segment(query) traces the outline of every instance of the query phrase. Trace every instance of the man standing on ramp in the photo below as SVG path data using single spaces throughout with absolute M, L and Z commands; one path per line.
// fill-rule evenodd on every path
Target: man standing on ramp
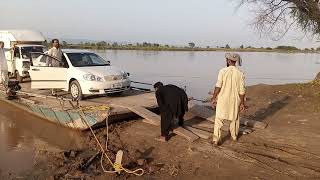
M 219 71 L 218 79 L 213 92 L 212 97 L 212 106 L 215 107 L 216 105 L 216 113 L 214 126 L 214 130 L 213 141 L 216 145 L 220 145 L 221 135 L 221 128 L 224 124 L 224 121 L 231 121 L 230 126 L 230 131 L 232 139 L 236 141 L 238 136 L 240 121 L 239 112 L 245 110 L 245 104 L 244 100 L 245 96 L 245 78 L 244 74 L 236 66 L 237 61 L 240 67 L 241 65 L 241 58 L 239 54 L 235 53 L 226 53 L 225 55 L 227 66 Z

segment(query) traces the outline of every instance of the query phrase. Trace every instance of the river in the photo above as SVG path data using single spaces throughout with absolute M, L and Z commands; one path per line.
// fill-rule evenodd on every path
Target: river
M 188 94 L 197 98 L 205 98 L 207 93 L 214 86 L 219 69 L 225 66 L 224 52 L 194 52 L 136 51 L 108 50 L 106 51 L 97 51 L 101 56 L 111 61 L 111 63 L 128 71 L 131 75 L 131 79 L 135 81 L 139 81 L 153 84 L 158 81 L 175 84 L 181 87 L 186 87 Z M 21 172 L 32 168 L 33 160 L 37 150 L 49 148 L 54 148 L 63 149 L 72 146 L 79 146 L 79 133 L 60 127 L 33 116 L 0 101 L 0 172 Z M 247 52 L 241 54 L 243 61 L 243 65 L 241 68 L 246 75 L 246 81 L 247 85 L 253 85 L 261 83 L 270 84 L 279 84 L 311 81 L 320 70 L 320 54 L 297 54 L 275 53 Z M 145 88 L 152 88 L 150 85 Z
M 196 52 L 174 51 L 135 51 L 113 50 L 108 50 L 104 51 L 97 51 L 101 56 L 111 61 L 111 63 L 128 71 L 131 75 L 131 79 L 135 81 L 147 82 L 152 84 L 158 81 L 162 81 L 165 83 L 175 84 L 181 87 L 186 87 L 188 95 L 199 98 L 204 98 L 209 90 L 211 90 L 216 80 L 219 70 L 224 67 L 226 63 L 224 59 L 224 52 L 206 52 L 202 51 Z M 267 84 L 280 84 L 306 82 L 312 80 L 320 70 L 320 54 L 310 53 L 306 54 L 302 53 L 284 53 L 250 52 L 244 52 L 240 54 L 243 60 L 243 64 L 241 70 L 246 74 L 246 85 L 254 85 L 262 83 Z

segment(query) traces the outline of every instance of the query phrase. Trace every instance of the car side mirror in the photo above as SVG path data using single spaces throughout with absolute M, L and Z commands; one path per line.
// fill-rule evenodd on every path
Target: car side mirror
M 112 63 L 109 61 L 106 62 L 110 65 Z
M 130 76 L 130 73 L 127 73 L 127 76 Z

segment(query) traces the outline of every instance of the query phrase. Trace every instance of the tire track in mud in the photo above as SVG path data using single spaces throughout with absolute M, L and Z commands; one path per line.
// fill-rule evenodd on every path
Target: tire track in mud
M 302 150 L 297 147 L 292 146 L 288 145 L 276 145 L 268 143 L 249 143 L 239 142 L 231 146 L 225 147 L 219 147 L 216 151 L 221 151 L 226 157 L 233 159 L 237 159 L 249 163 L 257 165 L 261 167 L 267 168 L 275 172 L 289 176 L 302 177 L 320 177 L 320 157 L 316 154 Z

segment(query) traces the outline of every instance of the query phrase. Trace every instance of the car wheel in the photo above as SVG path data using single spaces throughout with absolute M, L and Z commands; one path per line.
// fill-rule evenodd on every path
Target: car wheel
M 20 83 L 24 82 L 23 81 L 23 77 L 21 76 L 20 75 L 18 71 L 16 71 L 16 80 Z
M 72 99 L 72 100 L 77 101 L 77 100 L 81 100 L 83 96 L 82 93 L 81 87 L 78 81 L 76 80 L 75 80 L 71 82 L 70 85 L 70 92 Z

